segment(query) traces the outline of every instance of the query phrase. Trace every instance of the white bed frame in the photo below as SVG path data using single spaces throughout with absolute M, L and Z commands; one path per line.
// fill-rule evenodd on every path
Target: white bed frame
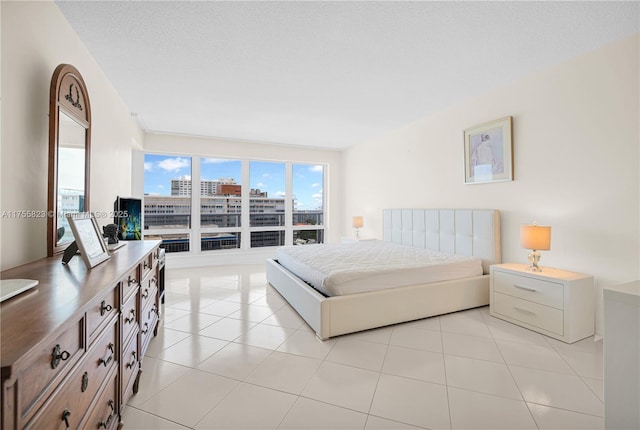
M 489 304 L 489 265 L 501 263 L 500 238 L 500 219 L 498 210 L 424 209 L 388 209 L 383 211 L 383 237 L 385 241 L 457 254 L 478 257 L 483 260 L 484 275 L 476 277 L 339 296 L 325 297 L 279 264 L 275 259 L 267 260 L 266 267 L 267 281 L 279 292 L 310 326 L 322 341 L 335 336 L 472 308 Z

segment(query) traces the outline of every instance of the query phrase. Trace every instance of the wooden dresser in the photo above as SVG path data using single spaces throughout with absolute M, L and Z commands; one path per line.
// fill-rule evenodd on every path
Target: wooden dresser
M 78 255 L 67 266 L 61 264 L 61 256 L 47 258 L 2 272 L 1 279 L 36 279 L 40 282 L 36 287 L 0 304 L 2 403 L 1 430 L 30 429 L 113 429 L 121 427 L 121 416 L 128 399 L 136 392 L 144 355 L 151 339 L 156 333 L 160 317 L 158 278 L 159 241 L 129 241 L 127 245 L 110 253 L 111 259 L 89 270 Z

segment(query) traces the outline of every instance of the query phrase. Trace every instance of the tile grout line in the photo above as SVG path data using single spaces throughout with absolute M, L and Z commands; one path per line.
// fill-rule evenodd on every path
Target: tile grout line
M 499 346 L 494 334 L 489 327 L 489 323 L 485 322 L 487 328 L 493 339 L 497 349 L 501 356 L 512 380 L 518 391 L 526 407 L 533 422 L 538 430 L 540 430 L 540 427 L 528 403 L 525 398 L 524 394 L 523 394 L 521 389 L 512 373 L 511 368 L 507 362 L 501 349 Z

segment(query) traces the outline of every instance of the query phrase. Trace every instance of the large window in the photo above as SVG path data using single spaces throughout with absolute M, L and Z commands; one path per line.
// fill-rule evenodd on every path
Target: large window
M 293 192 L 292 201 L 293 244 L 324 243 L 324 230 L 316 227 L 324 225 L 324 200 L 323 195 L 324 173 L 324 167 L 321 165 L 299 164 L 292 164 L 292 188 Z
M 250 226 L 260 230 L 251 232 L 251 241 L 250 246 L 253 248 L 285 245 L 285 236 L 284 232 L 286 211 L 285 207 L 286 183 L 286 163 L 252 161 L 249 163 L 250 181 L 251 188 L 249 193 L 250 213 Z
M 242 161 L 218 158 L 200 158 L 200 227 L 201 231 L 200 238 L 200 250 L 204 252 L 225 249 L 241 248 L 242 202 Z
M 232 227 L 241 227 L 241 213 L 242 163 L 238 160 L 230 160 L 214 158 L 202 158 L 200 166 L 200 219 L 201 227 L 225 228 Z
M 190 250 L 191 209 L 192 205 L 191 167 L 191 158 L 184 156 L 170 156 L 150 154 L 146 154 L 144 161 L 144 229 L 146 238 L 158 238 L 163 240 L 162 246 L 169 252 L 186 252 Z
M 202 157 L 174 156 L 145 154 L 145 189 L 144 214 L 145 237 L 160 237 L 167 252 L 202 252 L 324 242 L 324 165 Z

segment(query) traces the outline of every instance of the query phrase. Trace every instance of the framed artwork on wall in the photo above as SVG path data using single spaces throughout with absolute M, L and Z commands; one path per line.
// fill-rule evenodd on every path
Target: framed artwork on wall
M 513 180 L 513 153 L 512 130 L 512 116 L 503 118 L 482 124 L 464 130 L 464 146 L 465 184 L 473 184 Z

